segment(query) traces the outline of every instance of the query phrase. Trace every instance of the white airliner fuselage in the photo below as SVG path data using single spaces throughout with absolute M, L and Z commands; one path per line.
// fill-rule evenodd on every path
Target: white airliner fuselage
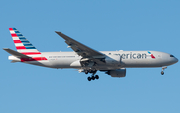
M 98 70 L 104 70 L 124 68 L 132 68 L 143 67 L 141 68 L 148 67 L 161 67 L 171 65 L 177 62 L 178 61 L 175 57 L 170 54 L 162 52 L 155 51 L 151 51 L 155 57 L 154 59 L 150 57 L 152 56 L 148 54 L 147 55 L 147 51 L 125 51 L 119 50 L 121 51 L 102 51 L 100 52 L 106 55 L 105 62 L 106 60 L 106 63 L 102 65 L 93 66 L 93 68 L 95 68 Z M 40 57 L 45 57 L 49 60 L 41 61 L 34 61 L 28 62 L 30 61 L 23 62 L 26 63 L 42 66 L 53 68 L 74 68 L 81 69 L 82 67 L 79 61 L 83 58 L 74 52 L 41 52 L 42 56 Z M 11 56 L 10 55 L 9 60 L 20 61 L 21 63 L 21 60 L 16 58 L 16 57 Z M 119 57 L 122 56 L 122 58 Z
M 12 60 L 12 62 L 21 62 L 35 65 L 47 67 L 52 68 L 72 68 L 79 69 L 79 72 L 85 72 L 86 74 L 91 73 L 93 74 L 92 77 L 88 77 L 89 82 L 91 80 L 98 79 L 99 77 L 98 75 L 94 76 L 94 75 L 98 70 L 102 71 L 106 71 L 105 72 L 113 77 L 125 77 L 126 73 L 126 69 L 124 68 L 157 67 L 162 67 L 162 73 L 161 71 L 162 76 L 164 74 L 163 70 L 168 66 L 178 62 L 178 59 L 176 58 L 172 55 L 167 53 L 155 51 L 125 51 L 121 50 L 117 51 L 96 51 L 84 45 L 69 37 L 65 35 L 60 32 L 55 32 L 60 36 L 65 39 L 65 41 L 68 45 L 68 47 L 70 47 L 76 52 L 40 52 L 15 28 L 10 28 L 10 31 L 14 41 L 17 51 L 12 50 L 7 48 L 3 48 L 13 56 L 9 56 L 9 60 Z

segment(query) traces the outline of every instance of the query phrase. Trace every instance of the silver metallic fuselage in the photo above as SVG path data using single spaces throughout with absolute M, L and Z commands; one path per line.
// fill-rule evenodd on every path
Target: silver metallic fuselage
M 98 70 L 112 70 L 122 68 L 128 68 L 147 67 L 159 67 L 171 65 L 179 61 L 178 60 L 178 59 L 169 55 L 172 55 L 167 53 L 155 51 L 151 51 L 151 53 L 153 53 L 154 58 L 152 58 L 150 54 L 146 51 L 99 51 L 102 53 L 106 55 L 105 62 L 103 65 L 99 64 L 92 67 Z M 72 68 L 79 69 L 88 68 L 86 67 L 82 67 L 80 63 L 80 60 L 83 58 L 74 52 L 42 52 L 42 57 L 46 57 L 48 59 L 45 61 L 33 61 L 23 62 L 26 63 L 36 65 L 53 68 Z

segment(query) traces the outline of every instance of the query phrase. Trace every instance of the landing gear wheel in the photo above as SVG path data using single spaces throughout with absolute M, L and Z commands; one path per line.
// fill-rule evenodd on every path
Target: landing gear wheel
M 95 80 L 95 77 L 93 76 L 90 78 L 93 80 Z
M 164 75 L 164 73 L 165 72 L 161 71 L 161 75 Z
M 85 74 L 88 74 L 88 71 L 86 69 Z
M 87 81 L 91 81 L 91 77 L 86 78 L 89 80 Z
M 96 77 L 94 78 L 99 79 L 99 76 L 97 75 L 94 76 Z

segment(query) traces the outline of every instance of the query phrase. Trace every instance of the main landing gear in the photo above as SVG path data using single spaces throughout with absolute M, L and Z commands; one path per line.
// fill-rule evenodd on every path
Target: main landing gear
M 97 79 L 99 79 L 99 76 L 97 75 L 94 76 L 93 74 L 92 76 L 87 78 L 88 80 L 89 81 Z
M 164 70 L 168 67 L 166 66 L 164 67 L 162 67 L 161 75 L 164 75 Z
M 97 70 L 89 70 L 89 71 L 88 70 L 85 70 L 85 74 L 88 74 L 88 73 L 93 73 L 91 77 L 90 76 L 87 78 L 88 79 L 88 81 L 95 80 L 95 79 L 99 79 L 99 76 L 98 75 L 95 75 L 97 71 Z M 95 76 L 94 75 L 95 75 Z

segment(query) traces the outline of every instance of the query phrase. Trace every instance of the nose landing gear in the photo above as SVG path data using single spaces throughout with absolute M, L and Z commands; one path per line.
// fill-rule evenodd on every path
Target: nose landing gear
M 164 67 L 162 67 L 161 75 L 164 75 L 164 70 L 168 67 L 166 66 Z
M 164 75 L 164 73 L 165 72 L 161 71 L 161 75 Z

